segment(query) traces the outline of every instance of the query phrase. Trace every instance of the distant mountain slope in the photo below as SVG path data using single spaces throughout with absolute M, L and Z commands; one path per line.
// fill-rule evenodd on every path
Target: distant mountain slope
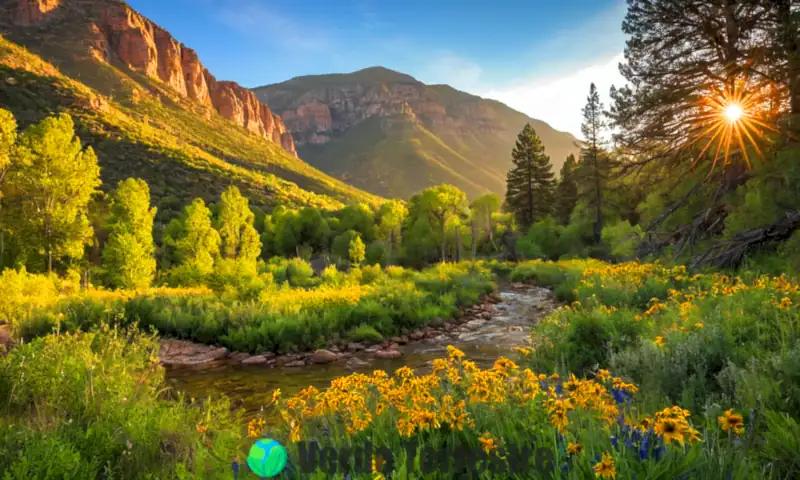
M 124 3 L 114 0 L 0 0 L 0 105 L 13 111 L 23 126 L 60 111 L 74 115 L 81 139 L 97 151 L 105 188 L 112 188 L 118 180 L 131 176 L 143 177 L 151 186 L 153 197 L 165 208 L 177 208 L 197 195 L 212 201 L 229 184 L 237 184 L 258 205 L 269 207 L 278 203 L 335 207 L 353 201 L 376 202 L 380 199 L 326 175 L 297 158 L 292 138 L 280 119 L 250 91 L 234 83 L 218 81 L 202 65 L 194 52 Z
M 517 135 L 529 121 L 542 139 L 557 173 L 568 154 L 577 152 L 576 140 L 571 134 L 557 131 L 542 121 L 532 119 L 496 101 L 485 99 L 462 92 L 445 85 L 427 85 L 408 75 L 380 67 L 374 67 L 350 73 L 298 77 L 285 82 L 253 89 L 259 99 L 280 114 L 295 140 L 299 156 L 316 167 L 353 185 L 381 196 L 406 198 L 424 187 L 443 182 L 454 184 L 473 197 L 489 191 L 502 195 L 505 191 L 505 176 L 511 165 L 510 155 Z

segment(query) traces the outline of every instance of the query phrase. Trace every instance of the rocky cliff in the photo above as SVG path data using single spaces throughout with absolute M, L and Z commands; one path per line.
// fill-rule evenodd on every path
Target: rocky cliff
M 440 182 L 453 183 L 473 196 L 489 191 L 500 194 L 505 192 L 505 175 L 511 164 L 510 156 L 517 134 L 529 121 L 542 139 L 556 172 L 569 154 L 577 152 L 576 139 L 569 133 L 556 131 L 544 122 L 530 118 L 500 103 L 458 91 L 446 85 L 427 85 L 408 75 L 380 67 L 375 67 L 351 73 L 300 77 L 278 84 L 254 89 L 259 98 L 281 115 L 297 143 L 302 158 L 326 172 L 380 195 L 406 197 L 421 188 Z
M 180 43 L 166 31 L 122 2 L 89 0 L 0 0 L 13 10 L 14 23 L 18 26 L 47 28 L 47 23 L 53 21 L 65 21 L 79 16 L 91 24 L 82 40 L 94 58 L 111 63 L 118 62 L 135 72 L 167 85 L 178 97 L 189 99 L 205 107 L 215 110 L 218 114 L 253 133 L 276 143 L 289 153 L 296 155 L 293 138 L 278 115 L 273 114 L 268 106 L 260 102 L 254 93 L 233 82 L 217 80 L 201 63 L 195 51 Z

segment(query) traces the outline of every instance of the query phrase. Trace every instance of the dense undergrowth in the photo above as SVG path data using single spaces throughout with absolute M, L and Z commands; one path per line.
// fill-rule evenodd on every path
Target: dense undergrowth
M 154 327 L 160 334 L 198 342 L 222 344 L 232 350 L 259 353 L 266 351 L 281 353 L 310 350 L 341 341 L 382 341 L 384 337 L 402 334 L 456 316 L 462 306 L 477 303 L 481 295 L 491 292 L 493 287 L 490 270 L 465 263 L 435 266 L 419 272 L 398 267 L 364 267 L 342 272 L 331 266 L 315 278 L 305 262 L 289 261 L 269 265 L 269 270 L 234 287 L 227 281 L 215 291 L 205 288 L 157 288 L 138 291 L 110 291 L 94 290 L 68 293 L 75 285 L 55 278 L 7 270 L 0 277 L 0 284 L 22 293 L 9 296 L 0 301 L 0 313 L 20 338 L 29 339 L 56 331 L 85 331 L 102 324 L 126 326 L 135 323 L 144 328 Z
M 359 473 L 354 459 L 337 467 L 340 478 L 406 478 L 459 478 L 477 461 L 482 478 L 538 478 L 542 461 L 549 459 L 553 478 L 795 478 L 800 471 L 797 461 L 800 408 L 799 380 L 800 286 L 786 278 L 752 274 L 690 273 L 681 267 L 634 263 L 611 265 L 589 259 L 558 262 L 495 263 L 442 265 L 421 272 L 399 269 L 356 269 L 347 274 L 330 270 L 319 278 L 273 269 L 273 279 L 292 279 L 296 286 L 268 284 L 250 292 L 163 289 L 133 294 L 102 292 L 58 294 L 69 290 L 69 281 L 51 285 L 54 302 L 31 293 L 43 291 L 29 282 L 52 281 L 40 276 L 4 273 L 5 288 L 20 292 L 0 312 L 19 329 L 42 334 L 55 325 L 61 330 L 91 329 L 92 333 L 47 335 L 15 348 L 0 361 L 0 468 L 16 477 L 171 478 L 228 478 L 233 460 L 243 458 L 254 437 L 268 435 L 289 446 L 291 464 L 284 477 L 325 478 L 329 473 L 304 471 L 298 446 L 355 450 L 371 443 L 375 471 Z M 473 302 L 491 286 L 490 270 L 511 280 L 553 287 L 565 305 L 533 328 L 532 345 L 482 371 L 452 347 L 447 358 L 435 361 L 430 374 L 401 369 L 393 373 L 356 374 L 334 380 L 329 389 L 308 388 L 285 400 L 276 392 L 273 406 L 284 420 L 277 426 L 256 418 L 246 427 L 224 402 L 189 405 L 185 398 L 171 399 L 163 387 L 163 372 L 155 361 L 155 339 L 121 325 L 184 326 L 188 336 L 218 331 L 239 332 L 245 345 L 271 345 L 262 332 L 281 332 L 278 348 L 314 346 L 317 335 L 388 335 L 455 312 L 458 305 Z M 200 314 L 210 304 L 234 311 L 264 312 L 265 317 L 242 313 L 236 322 L 170 323 L 165 318 L 224 318 L 223 313 Z M 377 301 L 391 291 L 398 302 Z M 404 284 L 417 294 L 403 293 Z M 15 312 L 28 311 L 21 321 Z

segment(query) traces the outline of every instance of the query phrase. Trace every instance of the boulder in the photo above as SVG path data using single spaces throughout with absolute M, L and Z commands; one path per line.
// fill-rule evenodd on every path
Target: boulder
M 408 335 L 409 339 L 413 341 L 417 341 L 423 339 L 425 335 L 422 331 L 415 331 L 413 332 L 412 332 Z
M 305 360 L 296 360 L 285 364 L 284 366 L 287 367 L 301 367 L 306 365 L 306 364 Z
M 265 356 L 261 355 L 256 355 L 245 359 L 240 363 L 244 364 L 251 365 L 263 364 L 267 362 L 267 358 Z
M 403 356 L 402 352 L 398 350 L 392 349 L 385 350 L 381 350 L 374 353 L 376 358 L 387 359 L 399 358 Z
M 354 352 L 360 351 L 365 349 L 365 347 L 362 343 L 356 342 L 352 342 L 347 344 L 347 350 Z
M 192 342 L 180 340 L 165 339 L 161 341 L 159 357 L 163 364 L 168 366 L 199 365 L 208 363 L 225 358 L 228 354 L 228 350 L 223 347 L 217 347 L 209 345 L 197 344 Z
M 318 349 L 311 355 L 309 359 L 311 363 L 316 364 L 326 364 L 330 363 L 334 361 L 338 358 L 337 354 L 329 350 L 322 349 Z

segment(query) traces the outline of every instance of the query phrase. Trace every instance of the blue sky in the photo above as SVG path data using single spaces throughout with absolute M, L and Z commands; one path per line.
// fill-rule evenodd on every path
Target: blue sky
M 592 80 L 604 94 L 612 83 L 622 84 L 616 69 L 625 43 L 620 25 L 625 11 L 625 0 L 460 0 L 188 0 L 128 0 L 132 6 L 171 32 L 178 40 L 195 49 L 206 66 L 218 79 L 233 80 L 251 88 L 303 75 L 354 71 L 362 68 L 379 65 L 407 73 L 426 83 L 445 83 L 477 95 L 497 99 L 531 116 L 548 122 L 556 128 L 579 134 L 580 112 Z

